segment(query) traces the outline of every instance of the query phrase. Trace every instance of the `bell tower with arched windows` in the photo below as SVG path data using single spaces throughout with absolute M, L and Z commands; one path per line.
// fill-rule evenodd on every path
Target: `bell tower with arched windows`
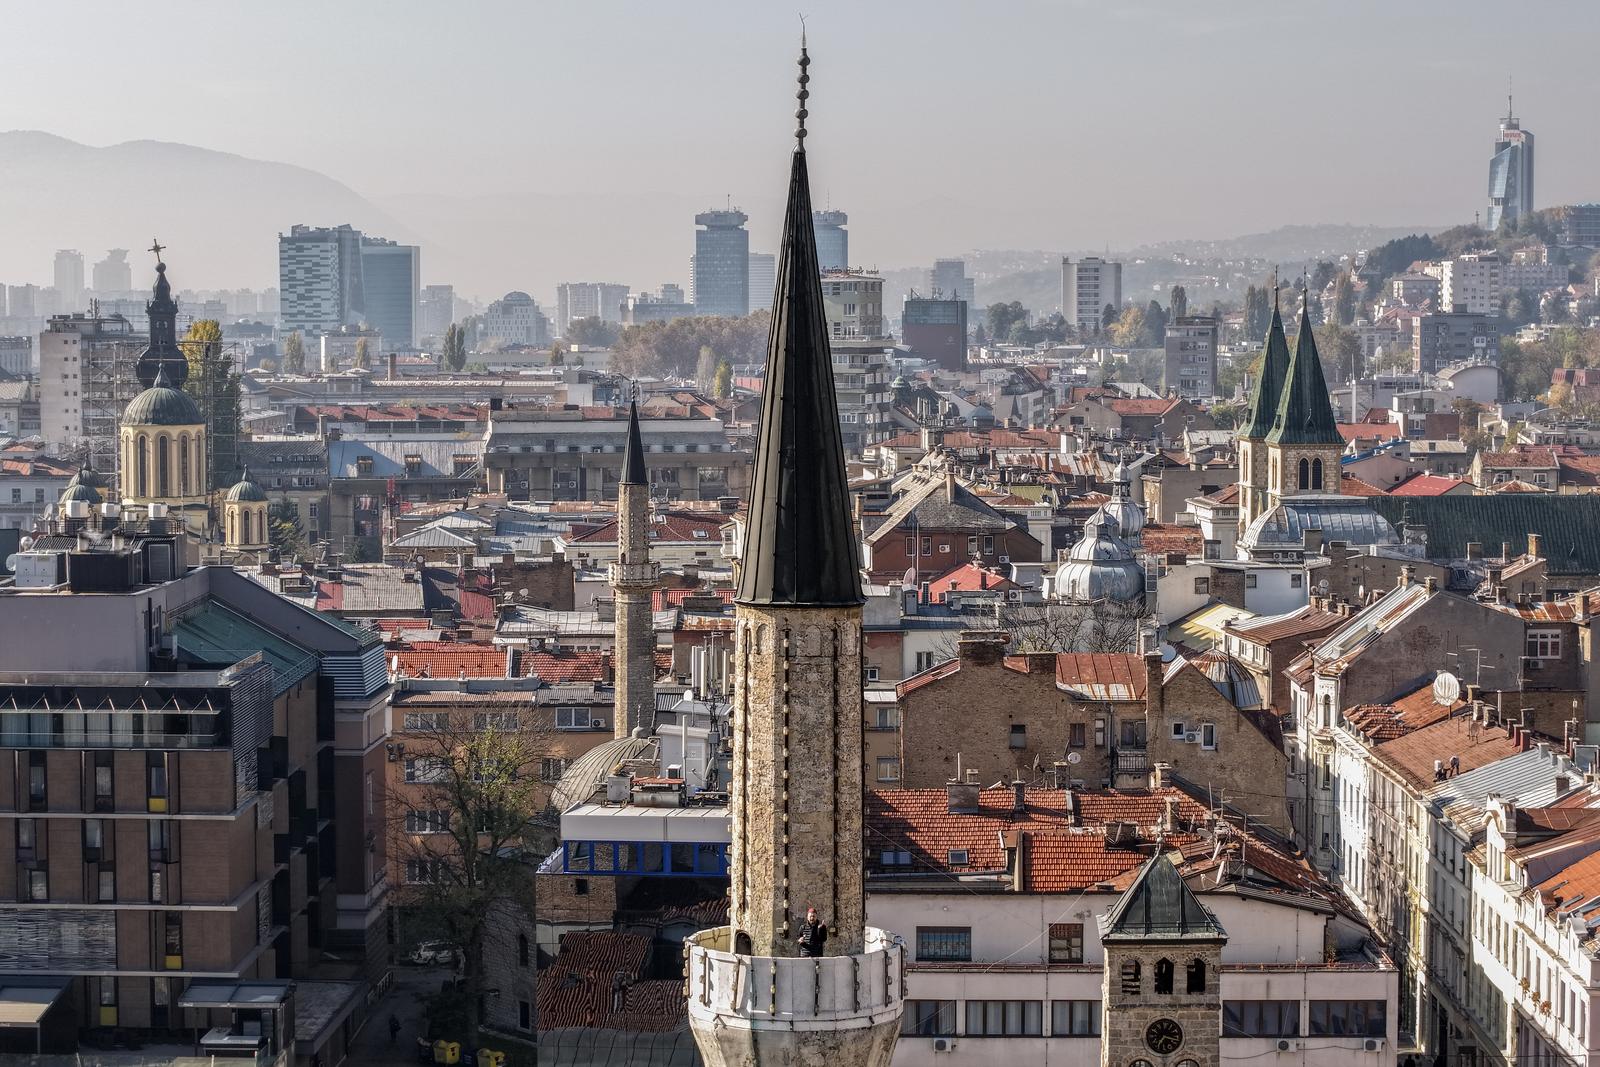
M 1219 1067 L 1221 1026 L 1220 963 L 1226 932 L 1193 892 L 1165 853 L 1160 851 L 1145 866 L 1111 912 L 1102 941 L 1105 957 L 1102 998 L 1102 1067 Z
M 1302 306 L 1298 336 L 1281 393 L 1273 425 L 1265 438 L 1267 453 L 1267 509 L 1280 503 L 1284 498 L 1312 495 L 1340 495 L 1340 458 L 1345 447 L 1337 426 L 1307 310 Z

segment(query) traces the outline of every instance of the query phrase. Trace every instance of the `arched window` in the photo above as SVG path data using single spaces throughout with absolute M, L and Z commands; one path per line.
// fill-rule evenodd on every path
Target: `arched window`
M 1163 958 L 1156 962 L 1154 970 L 1154 992 L 1158 994 L 1172 994 L 1174 987 L 1174 977 L 1175 967 L 1171 960 Z
M 1323 461 L 1319 458 L 1313 461 L 1312 466 L 1312 488 L 1319 490 L 1323 488 Z
M 180 495 L 187 496 L 191 495 L 190 481 L 191 477 L 191 465 L 190 440 L 188 434 L 182 434 L 179 439 L 179 467 L 180 475 L 179 479 Z
M 1186 972 L 1186 992 L 1192 994 L 1205 992 L 1206 986 L 1206 965 L 1202 959 L 1195 958 L 1188 964 Z
M 1138 994 L 1141 990 L 1141 964 L 1135 960 L 1128 960 L 1121 965 L 1120 972 L 1121 987 L 1124 994 Z
M 170 443 L 167 436 L 162 435 L 157 438 L 156 444 L 157 452 L 157 496 L 163 498 L 169 497 L 171 493 L 170 480 L 171 473 L 170 454 Z
M 230 512 L 226 518 L 226 532 L 225 536 L 228 542 L 234 544 L 238 544 L 238 525 L 236 513 Z
M 149 444 L 147 435 L 141 434 L 137 437 L 136 450 L 136 479 L 137 497 L 142 498 L 148 497 L 148 467 L 149 463 L 148 450 Z
M 242 510 L 243 526 L 243 535 L 242 544 L 254 544 L 252 515 L 249 510 Z
M 1299 479 L 1297 488 L 1304 489 L 1310 486 L 1310 465 L 1308 459 L 1302 457 L 1299 461 Z
M 530 949 L 529 940 L 525 934 L 519 933 L 517 939 L 518 962 L 520 966 L 526 967 L 530 965 Z
M 193 461 L 196 483 L 195 495 L 202 495 L 209 487 L 201 484 L 205 478 L 206 467 L 202 445 L 203 435 L 198 433 L 194 437 L 193 444 L 194 456 Z

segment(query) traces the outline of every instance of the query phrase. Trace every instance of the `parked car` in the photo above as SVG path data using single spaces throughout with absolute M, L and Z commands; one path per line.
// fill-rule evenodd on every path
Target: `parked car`
M 452 966 L 456 961 L 456 952 L 454 946 L 444 941 L 425 941 L 417 944 L 406 958 L 409 963 L 420 966 Z

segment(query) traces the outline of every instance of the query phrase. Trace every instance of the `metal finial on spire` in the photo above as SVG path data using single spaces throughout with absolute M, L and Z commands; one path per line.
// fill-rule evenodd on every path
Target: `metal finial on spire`
M 796 136 L 798 147 L 803 150 L 806 134 L 805 121 L 808 116 L 807 101 L 809 97 L 808 83 L 810 79 L 808 71 L 810 60 L 807 52 L 804 16 L 802 16 L 802 47 L 798 61 L 799 69 L 798 82 L 799 88 L 796 94 L 798 105 L 795 115 L 797 120 Z

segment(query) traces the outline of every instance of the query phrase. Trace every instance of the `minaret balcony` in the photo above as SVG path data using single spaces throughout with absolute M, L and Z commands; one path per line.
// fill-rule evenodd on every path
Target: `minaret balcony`
M 658 585 L 660 580 L 660 564 L 653 562 L 633 563 L 620 562 L 611 564 L 608 570 L 608 583 L 614 587 L 627 587 L 631 586 L 650 587 Z
M 685 989 L 691 1027 L 708 1067 L 733 1067 L 747 1063 L 820 1062 L 887 1067 L 899 1032 L 905 992 L 905 944 L 898 936 L 876 928 L 866 928 L 863 951 L 853 955 L 758 957 L 730 952 L 730 926 L 703 930 L 685 939 L 687 954 Z

